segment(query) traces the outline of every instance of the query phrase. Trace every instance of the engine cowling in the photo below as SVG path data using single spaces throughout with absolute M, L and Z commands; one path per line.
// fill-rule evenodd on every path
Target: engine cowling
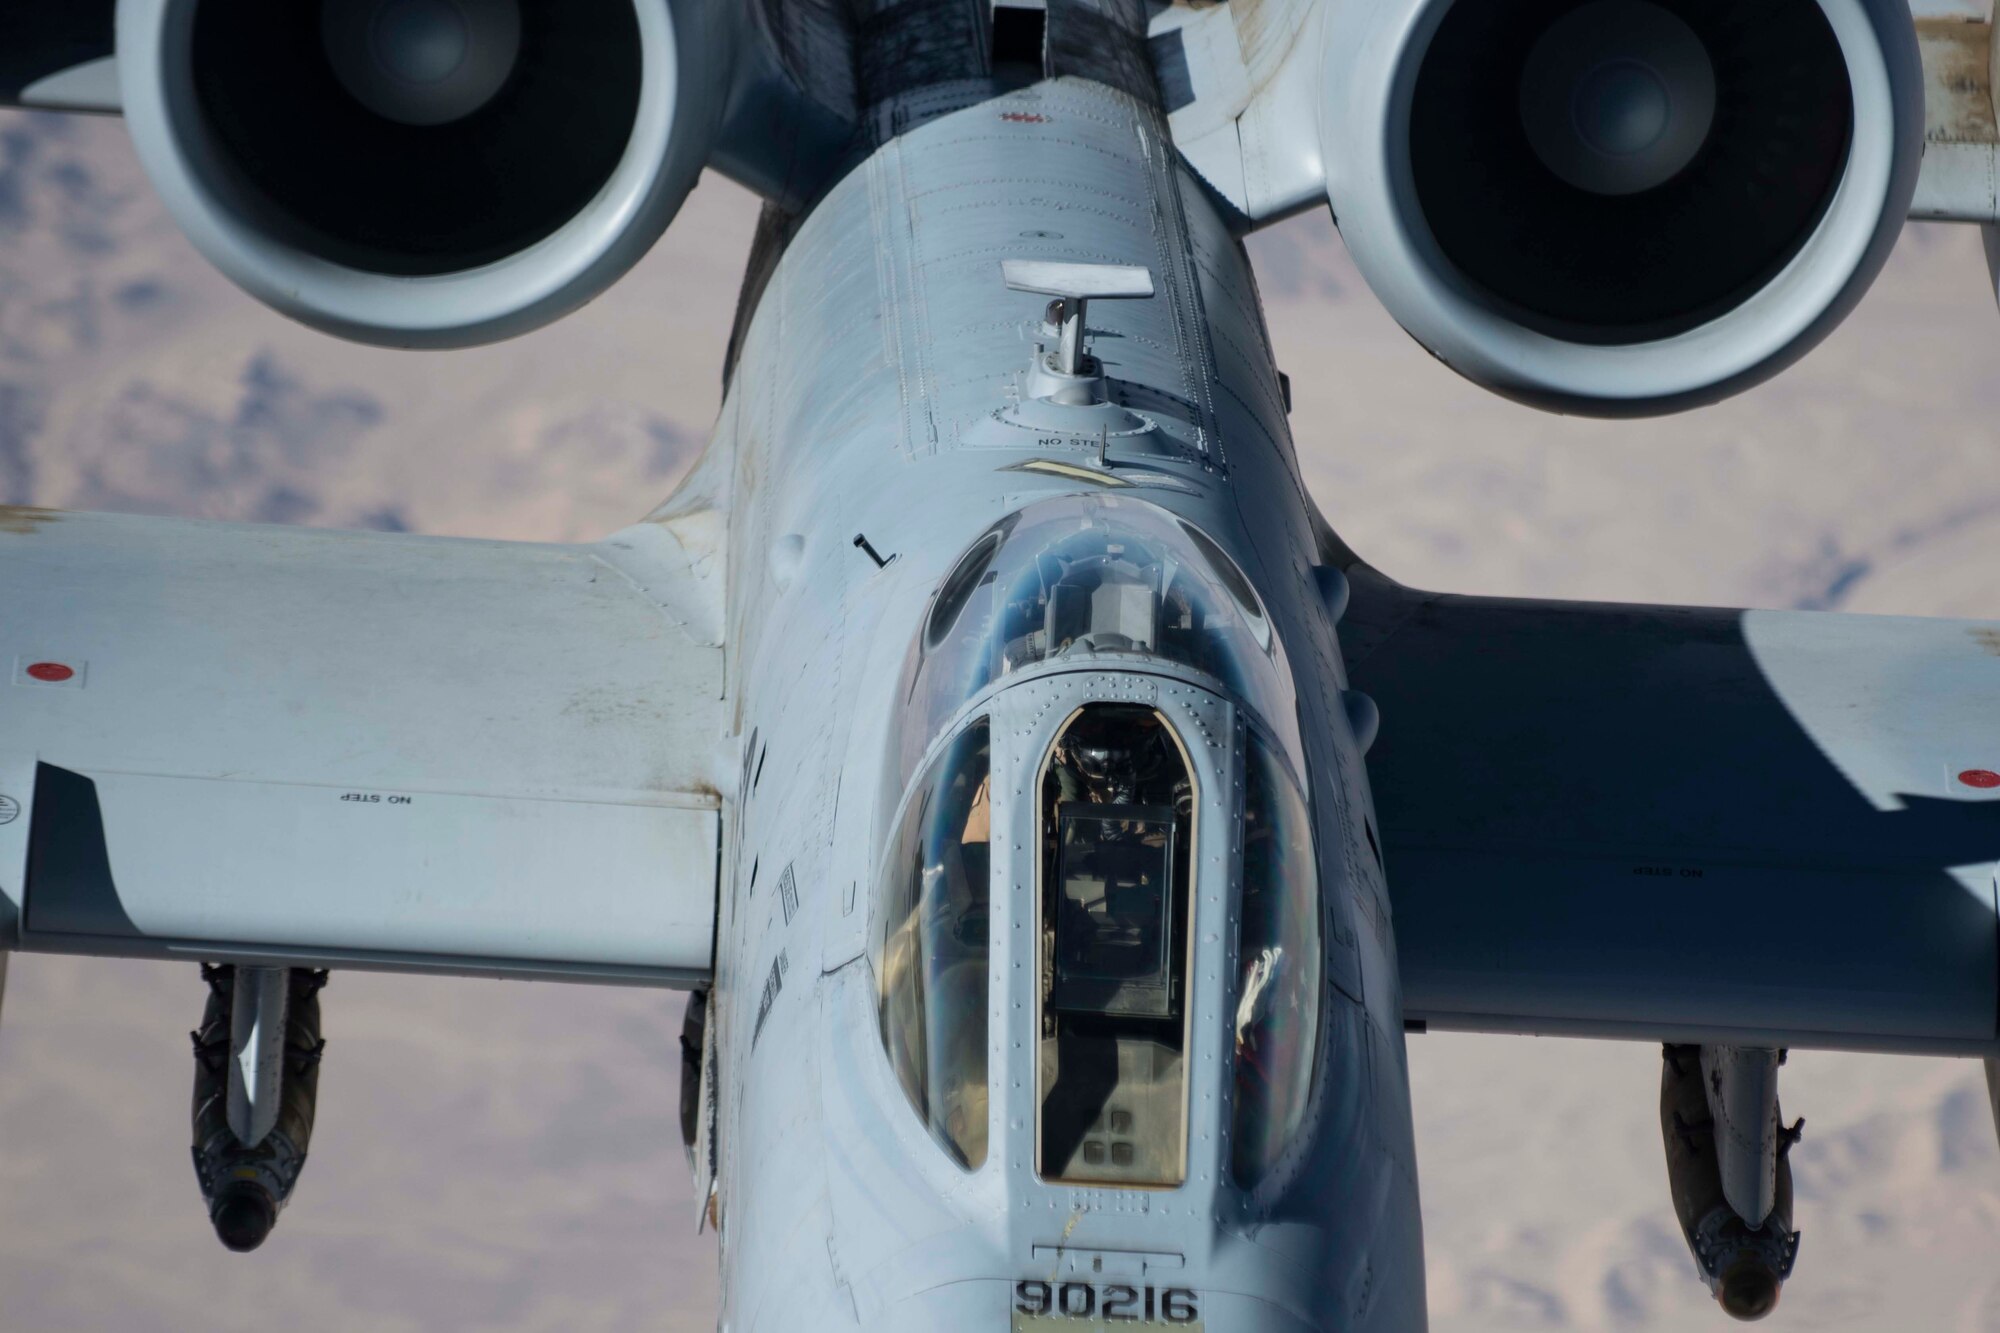
M 209 260 L 255 296 L 299 321 L 357 341 L 408 347 L 465 346 L 507 337 L 551 321 L 597 295 L 635 263 L 665 229 L 706 163 L 726 101 L 729 42 L 718 33 L 731 0 L 326 0 L 321 5 L 245 0 L 118 0 L 117 30 L 123 105 L 141 161 L 177 222 Z
M 1320 127 L 1331 201 L 1345 240 L 1367 282 L 1401 324 L 1440 359 L 1483 386 L 1546 409 L 1611 416 L 1649 415 L 1692 407 L 1749 387 L 1801 357 L 1853 309 L 1884 263 L 1907 213 L 1921 158 L 1924 107 L 1921 66 L 1906 0 L 1386 0 L 1334 5 L 1327 20 Z

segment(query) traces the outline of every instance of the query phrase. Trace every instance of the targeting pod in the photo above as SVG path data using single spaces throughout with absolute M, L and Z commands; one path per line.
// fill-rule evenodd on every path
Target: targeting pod
M 211 989 L 201 1027 L 192 1036 L 196 1066 L 192 1109 L 193 1165 L 218 1238 L 232 1251 L 249 1252 L 264 1243 L 295 1188 L 304 1164 L 314 1122 L 319 1065 L 323 1049 L 318 996 L 328 977 L 324 970 L 203 965 L 203 977 Z
M 1763 1318 L 1773 1310 L 1796 1262 L 1800 1237 L 1792 1228 L 1793 1191 L 1789 1152 L 1800 1136 L 1803 1123 L 1785 1128 L 1776 1100 L 1776 1071 L 1782 1059 L 1780 1051 L 1671 1045 L 1665 1047 L 1661 1099 L 1661 1121 L 1672 1199 L 1685 1237 L 1702 1277 L 1726 1313 L 1745 1322 Z

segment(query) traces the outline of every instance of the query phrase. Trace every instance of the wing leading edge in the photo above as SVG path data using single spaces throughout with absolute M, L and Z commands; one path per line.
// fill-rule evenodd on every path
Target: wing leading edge
M 721 800 L 712 777 L 724 729 L 718 536 L 698 520 L 638 526 L 595 546 L 555 546 L 5 509 L 0 522 L 0 948 L 694 985 L 710 972 Z
M 1773 1046 L 1992 1054 L 2000 999 L 1995 885 L 2000 840 L 2000 624 L 1848 615 L 1522 601 L 1417 593 L 1356 565 L 1353 611 L 1342 629 L 1355 685 L 1378 700 L 1385 721 L 1368 765 L 1388 863 L 1408 1018 L 1439 1028 Z

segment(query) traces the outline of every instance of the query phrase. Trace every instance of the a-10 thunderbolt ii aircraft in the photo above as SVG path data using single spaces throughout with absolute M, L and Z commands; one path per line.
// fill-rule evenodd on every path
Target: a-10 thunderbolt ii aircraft
M 1779 372 L 1854 308 L 1910 214 L 1991 224 L 1997 215 L 1991 24 L 1871 0 L 166 0 L 12 0 L 0 25 L 0 93 L 18 105 L 124 114 L 150 179 L 196 246 L 253 295 L 324 331 L 414 349 L 496 340 L 554 319 L 608 286 L 658 238 L 704 167 L 762 195 L 722 410 L 704 461 L 650 517 L 593 545 L 538 545 L 0 510 L 0 944 L 12 950 L 170 958 L 206 964 L 191 1146 L 203 1199 L 224 1243 L 253 1249 L 294 1194 L 313 1119 L 324 972 L 357 967 L 687 988 L 685 1133 L 721 1261 L 724 1330 L 1421 1330 L 1427 1317 L 1404 1033 L 1427 1027 L 1660 1042 L 1665 1179 L 1697 1273 L 1733 1316 L 1768 1312 L 1800 1251 L 1777 1074 L 1788 1048 L 2000 1055 L 2000 624 L 1440 596 L 1398 587 L 1341 544 L 1300 485 L 1280 372 L 1240 238 L 1258 224 L 1329 203 L 1363 275 L 1405 328 L 1448 367 L 1550 410 L 1625 416 L 1695 408 Z

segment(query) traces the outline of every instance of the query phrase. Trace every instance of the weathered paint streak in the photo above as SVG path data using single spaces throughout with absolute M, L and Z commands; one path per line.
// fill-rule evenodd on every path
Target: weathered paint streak
M 1305 0 L 1233 0 L 1230 9 L 1249 84 L 1254 89 L 1261 88 L 1277 70 L 1295 45 L 1301 29 L 1314 8 Z
M 54 522 L 63 516 L 60 511 L 22 506 L 0 506 L 0 533 L 16 535 L 33 535 L 41 526 Z
M 1992 92 L 1991 23 L 1927 17 L 1915 22 L 1926 79 L 1926 141 L 1932 143 L 1993 143 L 2000 138 Z

